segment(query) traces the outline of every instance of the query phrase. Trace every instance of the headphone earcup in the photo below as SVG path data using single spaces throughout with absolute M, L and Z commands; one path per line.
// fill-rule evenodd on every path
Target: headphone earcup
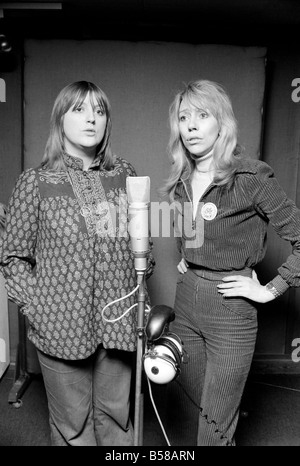
M 167 336 L 163 336 L 155 343 L 158 345 L 162 345 L 170 349 L 172 352 L 175 358 L 176 362 L 177 365 L 180 366 L 182 359 L 182 354 L 181 354 L 177 345 L 172 339 Z
M 180 372 L 180 366 L 183 359 L 183 354 L 181 345 L 181 341 L 177 335 L 170 333 L 163 336 L 156 341 L 148 349 L 143 358 L 144 360 L 144 369 L 149 379 L 158 384 L 165 384 L 173 380 Z

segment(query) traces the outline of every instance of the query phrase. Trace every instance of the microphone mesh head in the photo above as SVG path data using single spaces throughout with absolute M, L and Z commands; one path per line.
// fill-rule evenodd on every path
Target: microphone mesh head
M 127 193 L 128 199 L 128 204 L 135 203 L 150 203 L 150 179 L 148 176 L 140 177 L 132 177 L 128 176 L 126 180 Z

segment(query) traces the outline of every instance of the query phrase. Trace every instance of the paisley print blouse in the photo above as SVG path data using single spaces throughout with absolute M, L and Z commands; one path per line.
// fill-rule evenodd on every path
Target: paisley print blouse
M 101 168 L 100 160 L 96 160 L 87 171 L 83 171 L 82 160 L 65 154 L 64 159 L 68 171 L 56 171 L 42 167 L 25 170 L 18 179 L 9 203 L 6 230 L 3 240 L 1 255 L 1 265 L 10 299 L 17 303 L 28 319 L 29 324 L 28 337 L 36 347 L 47 354 L 68 360 L 83 359 L 92 354 L 101 342 L 105 347 L 134 352 L 136 340 L 136 306 L 120 320 L 115 320 L 136 302 L 136 293 L 107 307 L 103 319 L 102 310 L 107 304 L 129 294 L 137 286 L 136 273 L 127 230 L 126 189 L 126 176 L 137 176 L 131 164 L 121 158 L 116 158 L 114 168 L 108 171 Z M 149 262 L 150 269 L 154 262 L 150 253 Z

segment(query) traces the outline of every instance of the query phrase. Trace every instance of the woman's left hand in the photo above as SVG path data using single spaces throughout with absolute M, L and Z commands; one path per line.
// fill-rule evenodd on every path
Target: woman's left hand
M 252 278 L 239 275 L 235 275 L 224 277 L 222 281 L 225 283 L 217 285 L 219 294 L 220 293 L 225 297 L 244 297 L 249 299 L 255 302 L 265 303 L 273 300 L 275 297 L 265 286 L 261 285 L 254 270 L 253 270 Z

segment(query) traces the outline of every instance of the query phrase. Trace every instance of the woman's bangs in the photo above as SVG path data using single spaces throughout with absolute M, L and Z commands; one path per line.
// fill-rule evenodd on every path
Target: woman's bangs
M 78 89 L 77 93 L 71 98 L 70 99 L 67 111 L 72 107 L 74 109 L 79 108 L 83 103 L 86 98 L 86 97 L 89 93 L 89 96 L 90 102 L 93 108 L 99 107 L 104 113 L 107 113 L 106 105 L 102 96 L 99 92 L 92 90 L 93 91 L 86 89 Z
M 73 109 L 77 108 L 81 105 L 84 100 L 87 93 L 87 92 L 84 91 L 80 89 L 79 89 L 75 92 L 69 92 L 65 93 L 65 94 L 61 100 L 61 116 L 68 112 L 70 108 L 74 108 Z
M 106 114 L 107 114 L 107 106 L 105 101 L 101 93 L 97 90 L 92 90 L 94 91 L 90 91 L 90 95 L 89 95 L 91 106 L 92 104 L 93 108 L 99 107 L 102 112 Z
M 217 111 L 217 106 L 213 100 L 212 99 L 211 95 L 207 96 L 206 95 L 206 94 L 202 92 L 196 93 L 193 91 L 188 91 L 185 95 L 182 100 L 186 100 L 188 104 L 193 106 L 199 110 L 207 110 L 216 118 L 218 112 Z

